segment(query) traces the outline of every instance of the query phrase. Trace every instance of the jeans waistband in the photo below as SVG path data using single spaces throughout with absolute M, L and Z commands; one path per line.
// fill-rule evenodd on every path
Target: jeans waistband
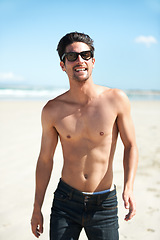
M 69 199 L 73 199 L 79 201 L 84 201 L 84 200 L 97 202 L 98 200 L 98 202 L 103 200 L 107 198 L 111 198 L 115 196 L 116 194 L 116 187 L 114 184 L 114 190 L 111 191 L 106 193 L 93 195 L 89 194 L 85 194 L 78 190 L 72 187 L 66 183 L 61 179 L 60 179 L 57 189 L 58 190 L 63 192 L 68 195 Z

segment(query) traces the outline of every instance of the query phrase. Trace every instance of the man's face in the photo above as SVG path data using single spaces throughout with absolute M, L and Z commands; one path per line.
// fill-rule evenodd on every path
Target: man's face
M 79 82 L 84 82 L 90 78 L 92 73 L 92 70 L 94 66 L 95 60 L 94 58 L 88 59 L 90 60 L 84 60 L 79 54 L 78 57 L 74 62 L 67 61 L 69 60 L 65 57 L 65 63 L 61 62 L 60 64 L 62 68 L 62 70 L 66 72 L 71 82 L 73 80 Z M 90 50 L 88 45 L 82 42 L 74 42 L 66 47 L 66 49 L 65 53 L 71 52 L 75 52 L 79 53 L 83 51 L 87 51 Z

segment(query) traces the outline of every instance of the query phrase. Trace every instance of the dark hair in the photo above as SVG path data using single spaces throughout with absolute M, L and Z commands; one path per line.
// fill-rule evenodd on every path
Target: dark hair
M 89 47 L 93 54 L 94 57 L 94 51 L 95 49 L 93 45 L 93 41 L 89 36 L 89 35 L 82 33 L 74 32 L 72 32 L 67 34 L 63 37 L 62 37 L 58 44 L 57 49 L 60 59 L 62 62 L 62 57 L 65 52 L 66 47 L 70 44 L 74 43 L 75 42 L 81 42 L 86 43 Z

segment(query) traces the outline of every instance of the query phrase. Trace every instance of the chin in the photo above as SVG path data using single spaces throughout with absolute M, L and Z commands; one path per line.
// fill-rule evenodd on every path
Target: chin
M 89 78 L 89 76 L 87 76 L 83 77 L 85 76 L 81 77 L 74 76 L 74 80 L 78 82 L 86 82 Z
M 89 79 L 87 78 L 83 79 L 85 78 L 82 79 L 78 78 L 77 80 L 77 78 L 74 80 L 80 83 L 84 83 Z

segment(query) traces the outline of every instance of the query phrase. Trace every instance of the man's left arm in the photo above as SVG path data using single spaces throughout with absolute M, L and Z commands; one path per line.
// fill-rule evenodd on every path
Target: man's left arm
M 129 211 L 125 218 L 126 221 L 130 220 L 136 213 L 136 205 L 134 197 L 133 192 L 134 181 L 138 163 L 138 151 L 136 143 L 135 132 L 133 122 L 131 117 L 130 108 L 130 103 L 127 96 L 122 92 L 120 91 L 119 90 L 117 98 L 118 98 L 118 104 L 117 123 L 121 139 L 124 145 L 124 155 L 123 159 L 124 173 L 124 188 L 122 196 L 124 201 L 124 205 L 126 209 L 129 209 Z

